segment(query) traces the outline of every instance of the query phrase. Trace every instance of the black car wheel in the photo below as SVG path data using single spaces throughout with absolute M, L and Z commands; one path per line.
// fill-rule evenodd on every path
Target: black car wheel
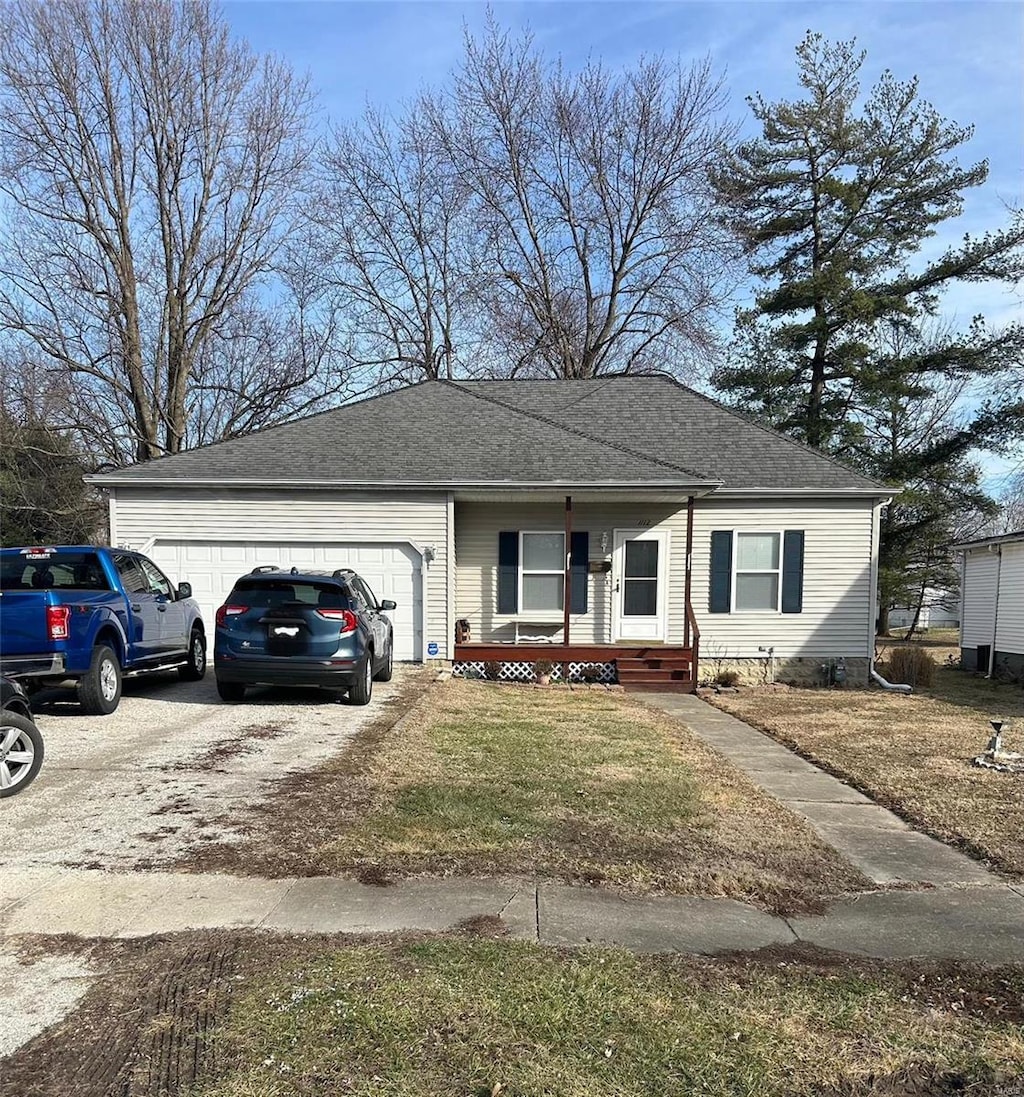
M 24 716 L 5 709 L 0 716 L 0 797 L 11 797 L 25 788 L 35 779 L 43 760 L 44 748 L 41 734 L 32 721 Z
M 356 705 L 368 705 L 372 697 L 373 667 L 372 652 L 367 652 L 361 671 L 360 681 L 349 688 L 349 702 Z
M 182 680 L 191 681 L 199 681 L 204 677 L 207 664 L 205 638 L 202 631 L 198 628 L 193 628 L 190 638 L 187 662 L 179 668 L 179 676 Z
M 383 664 L 375 676 L 376 680 L 382 682 L 388 682 L 392 680 L 393 674 L 393 634 L 389 636 L 384 657 Z
M 221 699 L 229 703 L 238 703 L 243 701 L 245 695 L 246 687 L 244 683 L 230 682 L 217 679 L 217 691 Z

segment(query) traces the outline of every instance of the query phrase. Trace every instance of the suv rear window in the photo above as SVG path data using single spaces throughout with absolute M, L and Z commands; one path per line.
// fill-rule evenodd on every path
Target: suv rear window
M 7 591 L 26 591 L 36 589 L 65 589 L 106 591 L 111 589 L 96 553 L 82 552 L 56 552 L 29 557 L 20 553 L 3 556 L 0 572 L 0 589 Z
M 294 579 L 239 579 L 228 600 L 256 608 L 263 608 L 288 603 L 327 608 L 352 609 L 352 603 L 342 588 L 333 583 Z

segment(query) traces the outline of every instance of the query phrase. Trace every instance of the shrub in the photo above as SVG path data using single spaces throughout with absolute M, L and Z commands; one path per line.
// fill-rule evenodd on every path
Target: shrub
M 535 660 L 533 666 L 533 670 L 536 677 L 548 676 L 554 671 L 554 664 L 551 660 L 545 659 Z
M 928 651 L 920 647 L 909 645 L 904 647 L 895 647 L 890 651 L 887 668 L 889 680 L 895 683 L 906 683 L 916 687 L 930 687 L 934 681 L 936 663 Z
M 724 669 L 718 671 L 715 677 L 715 683 L 720 686 L 731 687 L 735 686 L 740 680 L 740 675 L 738 671 L 734 669 Z
M 489 660 L 484 663 L 484 675 L 487 680 L 492 681 L 499 681 L 502 667 L 501 661 L 496 660 Z

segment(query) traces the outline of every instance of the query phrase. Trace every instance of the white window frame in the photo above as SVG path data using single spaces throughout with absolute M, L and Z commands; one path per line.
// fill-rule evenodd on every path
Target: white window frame
M 531 535 L 560 536 L 563 542 L 563 562 L 565 558 L 565 530 L 519 530 L 519 560 L 518 565 L 517 616 L 523 616 L 532 619 L 543 619 L 549 614 L 553 619 L 562 620 L 564 613 L 565 588 L 564 579 L 564 568 L 558 571 L 525 569 L 524 562 L 524 536 Z M 563 577 L 563 602 L 560 608 L 546 610 L 528 610 L 524 608 L 523 581 L 526 575 L 547 576 L 558 575 Z
M 785 531 L 777 529 L 747 529 L 739 530 L 733 529 L 731 613 L 750 614 L 781 614 Z M 742 534 L 758 536 L 773 535 L 779 538 L 778 568 L 753 570 L 739 568 L 738 560 L 739 554 L 739 538 Z M 778 575 L 776 604 L 774 608 L 751 609 L 747 608 L 741 609 L 737 607 L 737 579 L 739 574 L 750 575 Z

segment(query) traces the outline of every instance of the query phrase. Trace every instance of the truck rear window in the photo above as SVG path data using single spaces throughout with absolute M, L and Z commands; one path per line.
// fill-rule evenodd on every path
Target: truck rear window
M 351 601 L 340 587 L 332 583 L 320 583 L 304 580 L 288 580 L 242 579 L 236 582 L 234 589 L 229 597 L 229 601 L 255 608 L 263 608 L 288 603 L 299 603 L 315 607 L 346 609 L 352 608 Z
M 58 589 L 104 591 L 111 589 L 96 553 L 80 552 L 56 552 L 28 557 L 21 553 L 4 554 L 0 561 L 0 591 L 26 591 L 42 589 Z

